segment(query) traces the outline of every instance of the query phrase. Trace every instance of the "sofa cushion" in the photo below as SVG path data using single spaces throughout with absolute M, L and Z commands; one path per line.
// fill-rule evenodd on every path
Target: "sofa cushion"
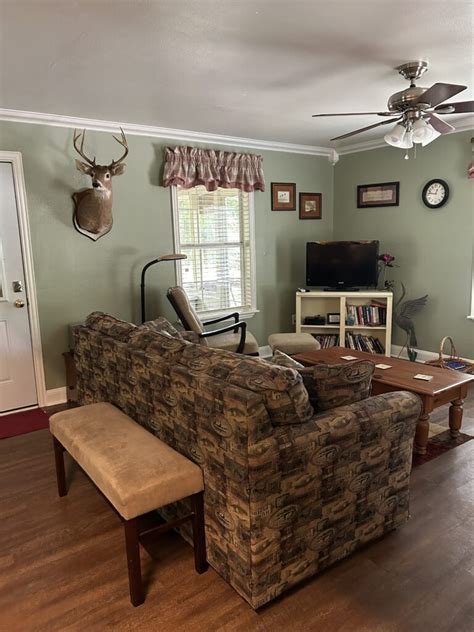
M 309 396 L 309 400 L 315 410 L 323 411 L 349 404 L 365 399 L 370 396 L 371 381 L 375 366 L 373 362 L 365 360 L 359 360 L 353 362 L 335 365 L 319 364 L 309 368 L 298 369 Z
M 165 317 L 159 317 L 153 320 L 147 321 L 136 328 L 136 331 L 148 330 L 151 331 L 168 334 L 176 338 L 182 338 L 182 332 L 178 331 Z
M 202 345 L 193 344 L 180 338 L 173 337 L 166 331 L 157 332 L 147 327 L 136 327 L 129 337 L 129 345 L 131 349 L 157 355 L 187 368 L 191 374 L 206 374 L 216 379 L 262 394 L 268 414 L 273 425 L 281 425 L 305 422 L 313 416 L 313 410 L 301 377 L 296 371 L 278 366 L 272 366 L 266 361 L 219 349 L 215 349 Z
M 128 342 L 131 333 L 136 329 L 135 325 L 126 321 L 117 318 L 103 312 L 97 311 L 91 313 L 86 320 L 86 326 L 102 334 L 113 338 L 122 342 Z
M 303 384 L 301 376 L 294 370 L 277 366 L 273 366 L 264 360 L 198 345 L 189 345 L 182 350 L 181 355 L 177 354 L 176 361 L 187 368 L 190 373 L 205 374 L 233 385 L 261 394 L 264 400 L 267 412 L 273 425 L 282 425 L 306 422 L 313 416 L 313 410 L 309 402 L 308 394 Z
M 304 368 L 304 365 L 285 353 L 277 349 L 274 352 L 272 357 L 266 359 L 267 362 L 280 366 L 297 369 Z
M 166 330 L 157 331 L 148 327 L 137 327 L 132 333 L 129 338 L 129 348 L 142 351 L 149 353 L 155 353 L 165 358 L 168 358 L 173 355 L 182 351 L 183 348 L 190 343 L 182 339 L 181 336 L 174 336 Z
M 197 333 L 193 331 L 184 330 L 179 332 L 182 339 L 192 343 L 195 344 L 201 344 L 206 345 L 205 338 L 202 337 Z

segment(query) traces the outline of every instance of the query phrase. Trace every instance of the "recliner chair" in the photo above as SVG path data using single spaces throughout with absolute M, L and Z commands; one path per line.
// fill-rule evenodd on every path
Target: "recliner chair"
M 234 312 L 224 316 L 205 321 L 201 320 L 190 302 L 185 290 L 179 286 L 168 288 L 167 296 L 182 324 L 186 330 L 195 332 L 204 344 L 215 348 L 219 348 L 247 355 L 258 356 L 258 344 L 255 338 L 247 329 L 246 323 L 240 320 L 239 312 Z M 232 317 L 235 323 L 218 329 L 206 331 L 205 326 L 222 322 Z

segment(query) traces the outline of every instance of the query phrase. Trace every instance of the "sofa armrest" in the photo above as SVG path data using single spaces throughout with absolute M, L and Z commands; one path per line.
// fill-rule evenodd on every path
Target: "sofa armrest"
M 227 320 L 231 318 L 233 318 L 235 323 L 238 323 L 240 320 L 240 316 L 238 312 L 233 312 L 235 313 L 226 314 L 226 315 L 211 319 L 203 321 L 202 320 L 202 324 L 205 326 L 218 323 Z
M 421 411 L 421 401 L 418 396 L 408 392 L 398 391 L 374 396 L 357 402 L 315 414 L 309 422 L 305 424 L 286 426 L 287 433 L 274 433 L 278 440 L 289 441 L 296 446 L 304 444 L 311 445 L 313 450 L 318 451 L 319 446 L 325 448 L 333 445 L 336 449 L 327 451 L 335 457 L 335 451 L 338 455 L 336 461 L 345 459 L 345 448 L 358 445 L 362 449 L 374 444 L 385 451 L 390 450 L 402 441 L 413 441 L 417 422 Z
M 255 602 L 262 603 L 268 598 L 268 576 L 277 585 L 287 588 L 340 560 L 366 544 L 403 525 L 409 518 L 409 493 L 413 438 L 421 406 L 419 399 L 411 393 L 395 392 L 374 397 L 313 416 L 307 423 L 277 427 L 271 436 L 249 446 L 249 477 L 252 578 Z
M 399 494 L 394 490 L 399 490 L 402 498 L 392 513 L 391 522 L 401 524 L 408 517 L 408 486 L 411 467 L 413 442 L 416 425 L 421 409 L 421 401 L 417 396 L 407 392 L 392 392 L 368 398 L 359 402 L 316 414 L 307 422 L 275 428 L 272 436 L 249 448 L 250 464 L 249 472 L 251 496 L 258 503 L 266 498 L 269 489 L 274 490 L 276 476 L 280 492 L 287 491 L 281 498 L 280 507 L 295 505 L 302 512 L 300 520 L 305 521 L 305 512 L 324 515 L 326 505 L 343 507 L 352 516 L 365 509 L 375 511 L 374 507 Z

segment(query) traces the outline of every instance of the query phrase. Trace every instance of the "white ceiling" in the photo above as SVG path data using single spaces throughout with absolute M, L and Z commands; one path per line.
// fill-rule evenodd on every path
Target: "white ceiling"
M 1 58 L 0 107 L 5 108 L 192 130 L 203 132 L 310 145 L 331 146 L 329 138 L 378 121 L 371 116 L 312 120 L 311 114 L 319 112 L 385 110 L 389 95 L 409 85 L 393 68 L 407 60 L 428 59 L 431 69 L 419 83 L 428 86 L 438 81 L 464 84 L 471 87 L 452 101 L 473 99 L 473 60 L 472 1 L 457 0 L 359 0 L 149 0 L 66 0 L 46 2 L 39 0 L 0 0 Z M 387 127 L 345 140 L 346 144 L 381 138 Z M 466 118 L 454 115 L 445 117 L 451 124 Z

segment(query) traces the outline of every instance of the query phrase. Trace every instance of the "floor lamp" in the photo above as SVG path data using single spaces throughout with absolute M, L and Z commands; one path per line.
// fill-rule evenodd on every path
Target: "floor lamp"
M 146 319 L 145 298 L 145 275 L 147 270 L 152 266 L 157 263 L 164 261 L 173 261 L 186 259 L 188 255 L 176 253 L 171 254 L 163 255 L 147 263 L 143 268 L 141 274 L 141 282 L 140 286 L 141 290 L 141 322 L 144 323 Z

